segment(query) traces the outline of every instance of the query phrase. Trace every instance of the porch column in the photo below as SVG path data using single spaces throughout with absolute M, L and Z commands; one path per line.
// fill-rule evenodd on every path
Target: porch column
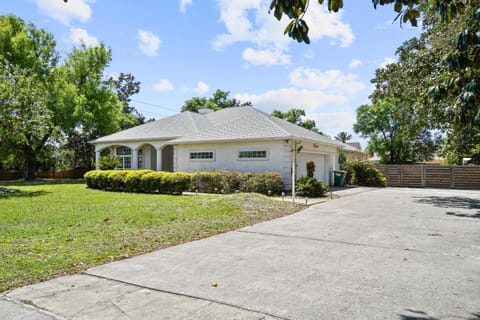
M 138 150 L 132 148 L 132 160 L 131 169 L 136 170 L 138 169 Z
M 100 151 L 95 151 L 95 166 L 96 170 L 100 170 L 99 164 L 98 164 L 100 160 L 101 156 L 101 155 Z
M 162 147 L 158 147 L 160 148 L 156 148 L 156 170 L 158 171 L 162 171 Z

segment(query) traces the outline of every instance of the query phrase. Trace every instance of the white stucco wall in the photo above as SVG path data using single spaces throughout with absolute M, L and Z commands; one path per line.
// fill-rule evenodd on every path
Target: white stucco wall
M 276 140 L 272 141 L 256 141 L 248 142 L 220 143 L 176 145 L 175 171 L 183 171 L 187 172 L 225 170 L 226 171 L 253 172 L 262 172 L 266 171 L 275 172 L 279 172 L 282 176 L 287 188 L 290 186 L 289 180 L 288 159 L 285 162 L 285 146 L 286 144 L 284 140 Z M 263 150 L 267 149 L 267 159 L 238 159 L 238 154 L 240 150 Z M 214 152 L 214 160 L 190 160 L 190 152 Z M 284 169 L 287 165 L 287 170 Z M 287 143 L 287 150 L 289 149 Z
M 287 190 L 291 189 L 291 168 L 293 157 L 293 140 L 273 140 L 271 141 L 260 141 L 244 142 L 177 145 L 175 147 L 175 171 L 183 171 L 187 172 L 225 170 L 226 171 L 254 172 L 271 171 L 278 172 L 282 175 L 283 181 Z M 306 174 L 306 162 L 311 160 L 315 161 L 316 166 L 315 177 L 328 185 L 331 181 L 331 171 L 338 169 L 337 156 L 337 150 L 336 146 L 331 146 L 319 145 L 307 142 L 297 143 L 297 147 L 302 146 L 302 150 L 297 155 L 297 178 Z M 267 160 L 238 160 L 238 152 L 241 150 L 260 150 L 263 149 L 268 149 L 268 156 Z M 214 152 L 214 160 L 190 160 L 190 152 Z

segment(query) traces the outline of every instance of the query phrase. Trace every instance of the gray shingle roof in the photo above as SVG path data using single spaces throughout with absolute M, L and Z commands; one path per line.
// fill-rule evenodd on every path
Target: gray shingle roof
M 138 140 L 159 140 L 168 139 L 174 144 L 245 140 L 286 139 L 292 139 L 307 140 L 312 142 L 330 145 L 334 145 L 344 148 L 343 144 L 291 123 L 285 120 L 277 118 L 266 113 L 249 106 L 224 109 L 206 114 L 201 114 L 185 112 L 126 130 L 94 140 L 92 143 L 133 141 Z
M 190 112 L 184 112 L 175 115 L 141 125 L 128 129 L 120 131 L 116 133 L 96 139 L 92 143 L 112 142 L 144 140 L 154 140 L 173 139 L 188 134 L 197 132 L 209 126 L 208 120 L 202 115 Z

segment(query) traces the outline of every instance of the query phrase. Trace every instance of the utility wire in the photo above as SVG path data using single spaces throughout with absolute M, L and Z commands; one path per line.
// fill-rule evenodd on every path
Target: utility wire
M 179 111 L 180 110 L 167 107 L 161 106 L 154 104 L 138 100 L 134 99 L 131 99 L 131 101 L 132 101 L 143 104 L 154 107 L 158 108 L 172 111 L 179 112 Z

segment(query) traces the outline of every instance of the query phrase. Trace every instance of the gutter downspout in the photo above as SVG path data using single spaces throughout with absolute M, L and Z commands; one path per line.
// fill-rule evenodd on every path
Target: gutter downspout
M 295 203 L 296 191 L 295 192 L 296 173 L 296 161 L 297 149 L 296 147 L 297 143 L 294 139 L 293 144 L 293 150 L 292 171 L 292 202 Z

